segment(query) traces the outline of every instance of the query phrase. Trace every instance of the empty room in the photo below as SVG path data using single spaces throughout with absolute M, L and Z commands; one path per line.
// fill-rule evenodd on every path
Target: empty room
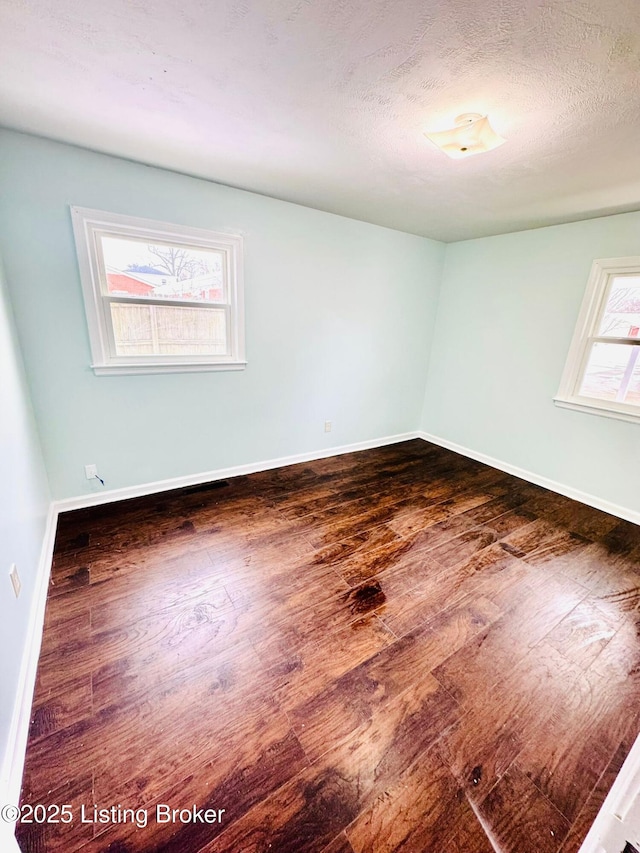
M 640 853 L 640 4 L 635 0 L 368 0 L 4 1 L 0 10 L 0 635 L 0 852 L 5 853 Z

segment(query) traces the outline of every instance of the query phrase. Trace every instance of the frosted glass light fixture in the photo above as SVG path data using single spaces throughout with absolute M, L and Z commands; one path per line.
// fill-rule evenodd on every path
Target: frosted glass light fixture
M 476 113 L 467 113 L 456 117 L 455 122 L 455 127 L 448 130 L 430 133 L 424 135 L 451 158 L 458 159 L 489 151 L 503 144 L 506 140 L 497 134 L 491 126 L 487 117 Z

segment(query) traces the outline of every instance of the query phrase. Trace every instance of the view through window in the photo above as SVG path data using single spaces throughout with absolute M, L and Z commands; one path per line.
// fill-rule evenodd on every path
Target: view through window
M 555 400 L 560 405 L 597 412 L 629 420 L 640 419 L 640 258 L 621 258 L 595 261 L 558 394 Z
M 640 276 L 623 275 L 612 277 L 597 329 L 597 336 L 592 339 L 579 394 L 584 396 L 636 405 L 640 406 L 640 345 Z
M 224 276 L 224 255 L 220 252 L 106 236 L 101 236 L 102 254 L 113 329 L 115 351 L 118 356 L 228 354 L 227 316 Z M 135 302 L 140 296 L 159 304 Z M 197 305 L 168 304 L 190 302 Z
M 200 369 L 243 365 L 241 250 L 242 242 L 239 236 L 174 226 L 112 214 L 73 208 L 73 215 L 95 370 L 101 372 L 153 369 L 194 366 Z

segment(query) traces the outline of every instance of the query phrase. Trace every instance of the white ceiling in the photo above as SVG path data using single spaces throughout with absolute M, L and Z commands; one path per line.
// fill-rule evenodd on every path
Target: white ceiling
M 640 0 L 54 0 L 2 0 L 0 15 L 0 123 L 9 126 L 379 224 L 447 241 L 640 208 Z M 443 129 L 461 112 L 485 112 L 507 143 L 495 151 L 465 160 L 451 161 L 423 137 L 425 129 Z

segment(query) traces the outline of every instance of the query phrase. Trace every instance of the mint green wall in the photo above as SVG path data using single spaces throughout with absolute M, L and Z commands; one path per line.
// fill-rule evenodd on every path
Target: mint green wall
M 444 246 L 440 243 L 34 137 L 6 131 L 0 132 L 0 250 L 3 254 L 54 497 L 63 498 L 95 490 L 84 478 L 84 463 L 95 463 L 111 489 L 386 436 L 415 429 L 419 421 L 430 342 L 436 304 Z M 248 368 L 243 372 L 96 377 L 89 368 L 90 354 L 69 211 L 69 204 L 184 224 L 240 233 L 245 237 L 245 289 Z M 334 422 L 331 434 L 323 433 L 325 419 Z
M 640 425 L 558 408 L 551 401 L 557 391 L 593 258 L 640 255 L 640 213 L 633 213 L 448 245 L 421 425 L 425 431 L 632 510 L 640 511 L 640 496 L 637 473 L 640 469 Z
M 0 763 L 5 755 L 29 621 L 50 496 L 37 432 L 24 376 L 20 351 L 17 343 L 10 304 L 3 274 L 0 267 L 0 604 L 0 646 L 3 650 L 0 660 Z M 20 597 L 16 600 L 9 579 L 9 568 L 13 562 L 17 566 L 23 584 Z M 0 778 L 0 791 L 4 789 L 5 778 Z
M 84 480 L 83 464 L 96 462 L 111 489 L 402 433 L 417 428 L 634 511 L 640 510 L 640 499 L 629 472 L 640 462 L 640 426 L 557 408 L 553 403 L 592 261 L 596 257 L 640 254 L 640 212 L 447 245 L 362 223 L 30 136 L 4 131 L 0 132 L 0 251 L 4 256 L 15 315 L 54 497 L 71 497 L 100 488 Z M 248 368 L 245 372 L 95 377 L 89 367 L 90 354 L 69 213 L 70 204 L 240 233 L 245 237 Z M 323 433 L 324 420 L 333 421 L 333 432 Z

